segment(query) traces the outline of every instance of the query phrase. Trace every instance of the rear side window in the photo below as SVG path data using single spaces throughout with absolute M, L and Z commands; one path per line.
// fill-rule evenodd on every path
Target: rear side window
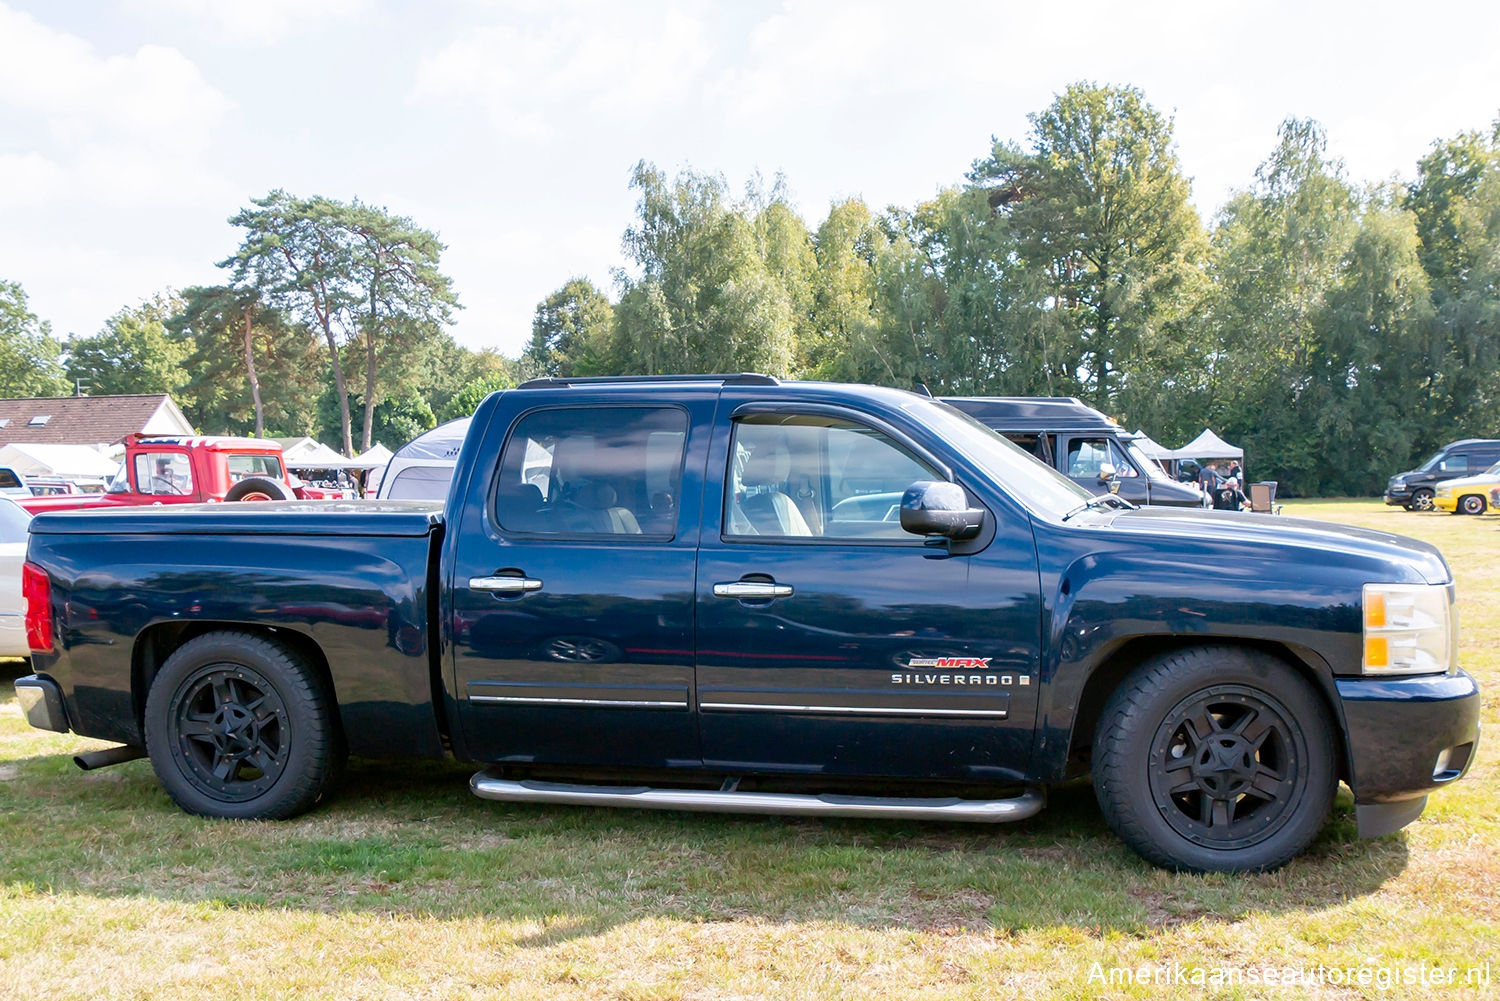
M 18 489 L 22 488 L 22 483 L 14 471 L 6 467 L 0 467 L 0 489 Z
M 598 536 L 650 536 L 664 541 L 675 535 L 687 425 L 687 413 L 675 407 L 599 407 L 543 409 L 524 416 L 513 429 L 502 457 L 495 503 L 496 520 L 505 531 L 579 537 Z
M 236 482 L 248 476 L 268 477 L 275 479 L 282 479 L 282 466 L 279 458 L 272 455 L 244 454 L 232 454 L 227 457 L 227 466 L 231 481 Z

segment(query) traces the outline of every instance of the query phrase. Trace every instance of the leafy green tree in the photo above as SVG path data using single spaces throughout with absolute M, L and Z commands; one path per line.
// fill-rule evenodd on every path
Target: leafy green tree
M 469 383 L 450 400 L 445 408 L 439 415 L 439 422 L 445 422 L 462 417 L 472 416 L 482 401 L 492 393 L 511 388 L 517 383 L 507 375 L 492 375 L 479 378 Z
M 1204 236 L 1200 220 L 1188 200 L 1190 184 L 1179 168 L 1170 121 L 1149 105 L 1140 90 L 1081 83 L 1070 86 L 1044 111 L 1031 115 L 1030 151 L 997 141 L 988 157 L 975 163 L 969 179 L 987 188 L 998 212 L 1009 219 L 1019 264 L 1035 278 L 1031 308 L 1057 313 L 1055 325 L 1069 342 L 1053 345 L 1083 373 L 1085 395 L 1102 408 L 1112 409 L 1118 384 L 1141 351 L 1160 332 L 1190 316 L 1203 291 Z
M 183 364 L 190 377 L 185 413 L 195 425 L 207 431 L 268 436 L 268 428 L 287 436 L 311 434 L 317 430 L 314 411 L 329 371 L 313 336 L 279 310 L 265 305 L 254 290 L 212 286 L 189 288 L 183 291 L 181 308 L 167 322 L 169 331 L 190 341 L 192 352 Z
M 792 370 L 796 324 L 795 304 L 761 254 L 753 221 L 728 198 L 722 178 L 682 172 L 674 181 L 643 161 L 635 167 L 631 187 L 640 192 L 637 224 L 628 229 L 623 243 L 638 273 L 616 272 L 622 292 L 612 354 L 616 370 L 649 374 L 678 372 L 754 370 L 787 376 Z
M 327 349 L 345 454 L 354 454 L 344 345 L 357 342 L 365 372 L 363 437 L 367 448 L 381 391 L 380 370 L 405 369 L 408 354 L 436 337 L 458 303 L 447 278 L 438 269 L 442 245 L 435 236 L 404 218 L 358 202 L 345 203 L 319 196 L 303 199 L 275 190 L 229 220 L 246 231 L 238 252 L 222 264 L 233 270 L 236 286 L 256 288 L 270 302 L 320 333 Z
M 537 305 L 532 327 L 532 338 L 521 356 L 521 368 L 530 376 L 570 376 L 606 373 L 615 323 L 614 307 L 606 294 L 584 278 L 575 276 Z
M 19 283 L 0 280 L 0 395 L 16 398 L 66 396 L 72 388 L 59 362 L 61 347 L 51 334 L 50 324 L 40 319 L 29 310 L 27 294 Z
M 192 404 L 187 389 L 191 379 L 184 364 L 192 351 L 191 341 L 168 330 L 168 321 L 181 306 L 183 300 L 174 293 L 166 292 L 121 310 L 108 319 L 99 333 L 88 337 L 72 337 L 67 344 L 66 372 L 69 381 L 91 395 L 170 393 L 181 403 Z
M 836 378 L 876 367 L 864 364 L 861 359 L 877 358 L 880 321 L 876 265 L 889 243 L 868 206 L 856 198 L 834 204 L 814 237 L 814 262 L 817 268 L 809 280 L 813 295 L 812 314 L 808 332 L 797 340 L 796 368 L 820 378 Z

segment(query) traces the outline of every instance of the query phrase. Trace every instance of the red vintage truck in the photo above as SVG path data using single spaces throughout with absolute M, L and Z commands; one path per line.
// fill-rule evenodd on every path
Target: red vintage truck
M 19 504 L 32 513 L 98 507 L 332 498 L 342 495 L 297 483 L 288 478 L 280 445 L 268 440 L 220 436 L 197 436 L 193 437 L 132 435 L 125 440 L 125 459 L 103 494 L 72 494 L 16 498 Z

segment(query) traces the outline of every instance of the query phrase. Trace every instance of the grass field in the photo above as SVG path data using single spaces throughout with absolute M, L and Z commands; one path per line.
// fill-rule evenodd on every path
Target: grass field
M 159 789 L 146 761 L 80 774 L 67 756 L 98 743 L 27 728 L 8 684 L 23 665 L 0 663 L 0 998 L 242 999 L 247 998 L 673 998 L 1344 997 L 1478 997 L 1500 993 L 1500 832 L 1494 748 L 1485 748 L 1467 780 L 1433 797 L 1423 819 L 1397 835 L 1369 842 L 1356 839 L 1348 792 L 1311 852 L 1275 874 L 1248 877 L 1174 876 L 1146 867 L 1108 832 L 1086 783 L 1059 789 L 1038 819 L 997 829 L 884 822 L 827 822 L 498 805 L 468 795 L 466 766 L 354 764 L 338 796 L 308 816 L 286 823 L 214 823 L 182 815 Z M 1360 501 L 1289 503 L 1286 513 L 1396 531 L 1438 544 L 1456 571 L 1463 627 L 1462 663 L 1486 686 L 1484 725 L 1494 731 L 1500 690 L 1500 518 L 1407 513 Z M 1289 988 L 1211 980 L 1259 975 L 1266 969 L 1301 971 L 1328 981 Z M 1159 983 L 1104 983 L 1111 969 L 1144 967 Z M 1490 965 L 1490 986 L 1464 984 L 1467 968 Z M 1339 984 L 1345 969 L 1368 971 L 1368 986 Z M 1458 985 L 1433 983 L 1433 970 L 1457 969 Z M 1382 976 L 1429 980 L 1382 991 Z M 1172 981 L 1202 974 L 1208 986 Z

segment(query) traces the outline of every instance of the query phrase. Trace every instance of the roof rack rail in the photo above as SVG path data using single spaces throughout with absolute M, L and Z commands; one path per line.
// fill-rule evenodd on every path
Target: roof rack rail
M 754 373 L 735 373 L 731 374 L 692 374 L 562 377 L 545 377 L 532 379 L 520 384 L 516 389 L 554 388 L 584 385 L 634 384 L 648 383 L 719 382 L 725 385 L 754 385 L 773 386 L 781 384 L 777 378 L 769 375 Z

